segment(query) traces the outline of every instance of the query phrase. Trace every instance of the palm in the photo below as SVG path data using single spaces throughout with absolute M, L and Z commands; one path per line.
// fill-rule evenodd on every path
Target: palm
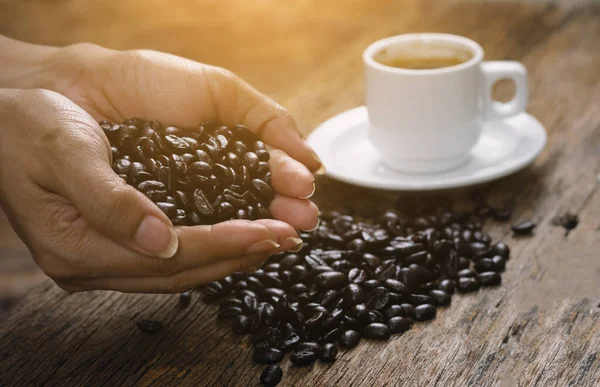
M 271 100 L 259 98 L 260 94 L 243 82 L 220 69 L 166 54 L 151 52 L 120 53 L 120 61 L 104 60 L 90 64 L 71 87 L 62 93 L 84 109 L 97 120 L 107 119 L 118 123 L 127 118 L 136 117 L 147 119 L 156 119 L 166 124 L 189 128 L 203 121 L 214 120 L 230 125 L 241 123 L 258 132 L 264 132 L 263 139 L 269 144 L 286 151 L 299 160 L 312 160 L 302 152 L 304 145 L 298 147 L 299 135 L 287 131 L 268 133 L 266 127 L 274 121 L 277 108 Z M 313 191 L 312 177 L 299 163 L 280 151 L 274 151 L 271 166 L 273 177 L 273 187 L 278 194 L 270 208 L 274 216 L 300 229 L 314 228 L 317 210 L 312 203 L 296 198 L 307 196 Z

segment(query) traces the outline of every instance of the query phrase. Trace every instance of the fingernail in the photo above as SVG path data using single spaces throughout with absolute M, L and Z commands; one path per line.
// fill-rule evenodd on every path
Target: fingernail
M 320 219 L 319 218 L 316 225 L 313 229 L 305 230 L 300 230 L 306 232 L 311 232 L 315 230 L 319 227 L 320 223 Z
M 303 245 L 303 243 L 302 239 L 294 237 L 289 237 L 285 239 L 286 244 L 288 243 L 293 246 L 291 247 L 293 248 L 288 249 L 288 251 L 293 252 L 298 252 L 302 249 Z
M 319 168 L 315 173 L 317 175 L 321 175 L 325 174 L 326 170 L 324 164 L 314 150 L 309 146 L 309 148 L 312 154 L 314 161 L 318 163 L 320 167 Z
M 302 197 L 297 197 L 300 199 L 307 199 L 311 198 L 314 195 L 316 188 L 315 182 L 313 182 L 312 185 L 313 189 L 312 187 L 312 191 L 308 196 Z
M 261 241 L 255 243 L 250 246 L 245 250 L 245 254 L 260 254 L 267 253 L 280 247 L 280 245 L 272 240 L 269 239 Z
M 324 165 L 322 163 L 320 167 L 315 173 L 315 175 L 319 175 L 319 176 L 327 174 L 326 173 L 326 169 Z
M 140 224 L 134 236 L 134 242 L 145 251 L 159 258 L 170 258 L 175 255 L 178 248 L 178 238 L 174 228 L 155 216 L 151 215 L 146 215 Z

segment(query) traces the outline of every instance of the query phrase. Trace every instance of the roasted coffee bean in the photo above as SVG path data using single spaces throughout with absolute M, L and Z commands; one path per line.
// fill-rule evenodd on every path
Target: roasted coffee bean
M 202 216 L 211 217 L 215 216 L 215 211 L 211 204 L 208 200 L 204 194 L 201 189 L 196 189 L 193 194 L 193 198 L 195 207 Z
M 319 339 L 319 343 L 323 344 L 336 342 L 338 340 L 341 333 L 341 329 L 339 328 L 335 328 L 331 330 L 322 335 Z
M 254 350 L 253 357 L 253 362 L 260 364 L 271 364 L 275 363 L 280 362 L 283 358 L 284 353 L 276 348 L 259 348 Z
M 228 319 L 236 316 L 242 314 L 242 308 L 233 306 L 224 309 L 220 311 L 219 312 L 217 316 L 218 319 Z
M 264 369 L 260 376 L 260 380 L 262 384 L 268 387 L 273 387 L 277 385 L 281 382 L 283 374 L 281 368 L 277 365 L 271 365 Z
M 407 296 L 407 301 L 413 305 L 415 306 L 425 304 L 433 304 L 434 302 L 433 298 L 429 296 L 421 294 L 411 294 Z
M 508 259 L 510 254 L 510 250 L 508 246 L 501 242 L 499 242 L 493 246 L 493 249 L 494 253 L 500 256 L 505 259 Z
M 351 269 L 348 273 L 348 279 L 351 283 L 358 284 L 363 284 L 368 279 L 368 275 L 366 271 L 362 269 L 356 267 Z M 374 287 L 376 287 L 380 284 L 376 284 L 378 285 Z
M 232 326 L 233 326 L 233 331 L 236 333 L 240 334 L 244 334 L 248 332 L 250 324 L 250 322 L 247 316 L 243 315 L 239 315 L 234 318 Z
M 396 317 L 391 317 L 388 322 L 388 325 L 390 329 L 391 333 L 400 333 L 409 330 L 411 326 L 411 323 L 409 319 L 401 316 L 394 316 Z
M 364 336 L 367 338 L 379 340 L 388 340 L 391 334 L 390 327 L 382 323 L 373 323 L 366 325 L 363 331 Z
M 289 333 L 289 334 L 279 341 L 276 346 L 278 349 L 282 351 L 286 351 L 295 347 L 300 341 L 300 337 L 295 333 Z
M 163 328 L 162 324 L 160 322 L 151 320 L 141 320 L 136 323 L 137 326 L 140 331 L 147 334 L 155 334 L 160 332 Z
M 341 345 L 347 348 L 353 348 L 359 344 L 361 337 L 359 333 L 357 331 L 353 330 L 347 330 L 343 332 L 342 333 L 339 340 L 339 341 Z
M 405 294 L 409 293 L 408 288 L 401 282 L 397 280 L 393 279 L 388 279 L 383 282 L 383 283 L 386 288 L 393 292 L 395 292 L 401 294 Z
M 363 304 L 359 304 L 355 305 L 349 309 L 349 315 L 354 318 L 360 321 L 365 321 L 368 315 L 369 309 Z
M 472 292 L 478 290 L 480 286 L 478 281 L 475 278 L 471 277 L 462 277 L 464 278 L 459 278 L 457 283 L 456 286 L 458 291 L 463 293 Z
M 512 225 L 511 228 L 514 234 L 517 235 L 530 235 L 533 231 L 536 226 L 536 224 L 531 221 L 527 220 L 526 220 L 519 223 Z
M 448 279 L 446 279 L 441 281 L 438 287 L 440 290 L 444 291 L 449 294 L 453 294 L 455 290 L 455 286 L 453 281 Z
M 347 284 L 348 280 L 346 276 L 343 273 L 334 271 L 327 271 L 320 274 L 315 278 L 315 282 L 320 288 L 325 289 L 340 289 Z
M 435 305 L 441 306 L 445 306 L 450 305 L 451 301 L 451 295 L 442 290 L 431 290 L 428 294 L 430 298 L 434 301 Z
M 318 355 L 320 355 L 322 348 L 318 343 L 314 342 L 301 342 L 295 347 L 295 351 L 309 351 L 314 353 Z
M 424 305 L 420 305 L 415 308 L 415 312 L 414 319 L 418 321 L 424 321 L 433 319 L 436 315 L 436 309 L 433 305 L 429 304 L 422 304 Z
M 301 351 L 296 350 L 290 357 L 290 361 L 294 364 L 299 366 L 303 366 L 313 364 L 317 360 L 318 356 L 316 353 L 308 350 L 299 350 Z
M 406 303 L 400 305 L 403 311 L 403 317 L 414 318 L 416 314 L 416 311 L 414 306 L 410 304 Z
M 458 277 L 464 278 L 465 277 L 474 277 L 476 273 L 473 270 L 467 268 L 460 270 L 458 273 Z
M 384 320 L 383 314 L 379 311 L 375 310 L 369 310 L 367 314 L 366 321 L 366 323 L 376 323 L 383 322 Z
M 378 287 L 370 291 L 366 296 L 366 304 L 369 309 L 376 310 L 382 310 L 389 302 L 389 292 L 386 288 L 382 287 Z
M 477 279 L 479 283 L 483 286 L 491 286 L 500 285 L 501 281 L 501 275 L 496 272 L 483 272 L 478 275 Z
M 344 300 L 348 305 L 352 305 L 359 304 L 365 301 L 365 294 L 359 285 L 355 284 L 351 284 L 346 286 L 346 287 L 342 289 L 342 296 Z
M 338 352 L 338 348 L 335 344 L 331 343 L 328 343 L 324 345 L 320 356 L 320 360 L 324 362 L 334 362 L 336 359 Z

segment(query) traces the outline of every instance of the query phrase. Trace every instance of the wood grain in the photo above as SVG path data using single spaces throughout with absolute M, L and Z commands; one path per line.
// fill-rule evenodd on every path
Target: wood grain
M 600 4 L 596 1 L 369 1 L 365 0 L 276 2 L 271 0 L 248 2 L 191 1 L 128 1 L 118 3 L 95 1 L 56 1 L 0 2 L 0 32 L 29 41 L 58 44 L 87 40 L 119 49 L 142 47 L 166 51 L 230 68 L 292 110 L 306 134 L 323 119 L 363 103 L 361 51 L 376 38 L 412 31 L 441 31 L 469 36 L 483 44 L 488 59 L 521 60 L 530 71 L 530 111 L 549 131 L 548 147 L 532 166 L 507 178 L 470 190 L 401 194 L 354 187 L 322 177 L 318 179 L 315 200 L 323 210 L 345 205 L 362 215 L 374 214 L 387 207 L 410 202 L 416 195 L 426 202 L 452 200 L 456 207 L 466 204 L 474 194 L 486 196 L 492 203 L 514 202 L 514 220 L 529 218 L 539 223 L 532 238 L 512 238 L 507 224 L 490 222 L 484 226 L 493 238 L 509 243 L 513 252 L 500 288 L 453 298 L 452 306 L 442 309 L 434 322 L 421 324 L 387 343 L 363 342 L 359 347 L 342 353 L 334 365 L 319 364 L 305 370 L 283 362 L 284 386 L 346 385 L 359 386 L 554 386 L 600 386 L 600 149 Z M 176 295 L 125 295 L 108 291 L 68 295 L 48 280 L 33 289 L 0 323 L 0 386 L 49 385 L 201 385 L 256 385 L 262 368 L 251 363 L 248 339 L 232 334 L 227 325 L 215 322 L 215 308 L 195 297 L 189 308 L 179 307 Z M 0 251 L 7 273 L 31 273 L 27 250 L 10 230 L 6 219 L 0 219 Z M 580 225 L 566 237 L 562 229 L 552 226 L 551 218 L 568 211 L 580 214 Z M 154 337 L 138 333 L 134 323 L 142 318 L 160 319 L 166 331 Z M 497 95 L 501 98 L 510 92 L 508 85 L 499 85 Z

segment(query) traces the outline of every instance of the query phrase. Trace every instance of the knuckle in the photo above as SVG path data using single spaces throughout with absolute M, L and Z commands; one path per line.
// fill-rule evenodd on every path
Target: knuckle
M 190 281 L 183 276 L 179 275 L 176 275 L 169 278 L 167 282 L 167 286 L 166 291 L 169 293 L 179 293 L 187 291 L 193 288 L 193 285 L 190 284 Z
M 172 276 L 178 273 L 177 267 L 171 259 L 167 260 L 158 258 L 151 258 L 151 268 L 152 272 L 156 273 L 159 275 L 167 277 Z
M 103 216 L 101 216 L 101 227 L 105 229 L 115 227 L 117 227 L 121 219 L 126 212 L 128 199 L 131 194 L 131 189 L 124 181 L 120 181 L 119 183 L 113 184 L 106 194 L 108 204 Z

